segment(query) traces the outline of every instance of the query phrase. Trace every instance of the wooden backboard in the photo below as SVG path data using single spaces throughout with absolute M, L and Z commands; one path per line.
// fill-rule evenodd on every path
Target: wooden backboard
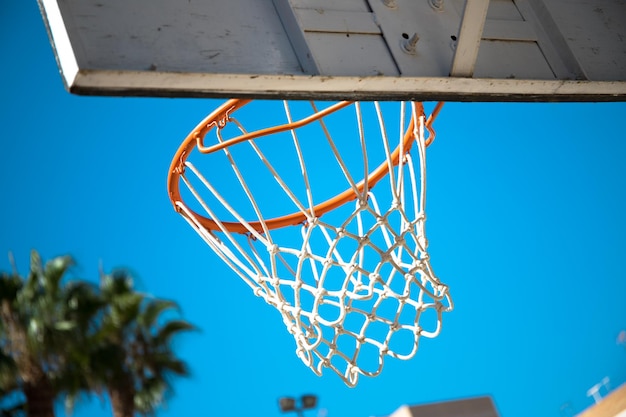
M 620 0 L 201 0 L 38 0 L 65 84 L 70 92 L 79 94 L 108 95 L 344 99 L 388 99 L 521 101 L 586 101 L 626 99 L 626 2 Z

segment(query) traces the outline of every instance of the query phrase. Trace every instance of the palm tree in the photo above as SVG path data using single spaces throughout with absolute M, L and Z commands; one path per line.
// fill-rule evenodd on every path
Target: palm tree
M 65 393 L 67 407 L 71 409 L 76 399 L 82 393 L 109 393 L 115 417 L 133 417 L 135 413 L 152 414 L 173 391 L 170 380 L 173 376 L 187 376 L 189 372 L 185 362 L 178 358 L 173 351 L 172 340 L 177 334 L 194 329 L 193 325 L 183 320 L 168 319 L 177 306 L 173 301 L 156 299 L 135 291 L 131 275 L 125 271 L 116 271 L 110 275 L 102 275 L 99 287 L 83 281 L 72 281 L 61 286 L 62 279 L 74 261 L 68 256 L 54 258 L 42 266 L 39 253 L 32 251 L 30 273 L 25 280 L 17 272 L 0 274 L 0 400 L 9 398 L 9 407 L 5 407 L 7 401 L 0 401 L 0 417 L 21 415 L 25 409 L 29 417 L 54 417 L 54 399 Z M 10 396 L 21 393 L 25 399 L 25 407 Z
M 151 298 L 144 294 L 134 291 L 132 277 L 127 271 L 119 270 L 109 275 L 101 276 L 100 291 L 106 305 L 99 327 L 92 339 L 91 365 L 92 373 L 109 395 L 115 417 L 132 417 L 136 411 L 145 415 L 154 414 L 155 410 L 164 402 L 166 395 L 173 393 L 170 378 L 174 376 L 186 376 L 190 374 L 185 363 L 175 355 L 172 346 L 172 339 L 181 332 L 193 330 L 194 326 L 183 320 L 164 320 L 163 315 L 178 306 L 172 301 Z
M 72 338 L 67 335 L 73 328 L 72 323 L 66 320 L 66 311 L 63 304 L 64 290 L 60 283 L 73 261 L 67 256 L 54 258 L 43 266 L 39 254 L 32 250 L 29 276 L 24 280 L 15 270 L 13 274 L 0 273 L 0 348 L 2 352 L 2 365 L 9 378 L 1 382 L 5 390 L 17 388 L 22 391 L 26 400 L 26 408 L 29 417 L 54 417 L 53 403 L 57 392 L 56 383 L 63 371 Z M 13 378 L 14 387 L 8 386 L 10 378 Z
M 98 376 L 92 373 L 92 351 L 93 336 L 99 329 L 101 319 L 106 303 L 99 293 L 97 286 L 85 281 L 73 281 L 68 284 L 63 294 L 62 304 L 65 311 L 65 323 L 72 329 L 71 336 L 71 348 L 65 351 L 65 367 L 56 380 L 56 387 L 59 394 L 64 394 L 66 410 L 70 415 L 77 399 L 82 393 L 89 395 L 93 393 L 101 394 L 102 390 L 98 388 Z

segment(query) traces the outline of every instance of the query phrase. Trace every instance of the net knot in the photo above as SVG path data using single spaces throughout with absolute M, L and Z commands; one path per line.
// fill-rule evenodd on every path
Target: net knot
M 283 301 L 280 300 L 275 303 L 275 305 L 276 309 L 280 311 L 281 313 L 285 313 L 287 310 L 287 308 L 285 308 L 289 305 L 287 304 Z
M 381 254 L 381 263 L 385 263 L 384 264 L 388 263 L 392 260 L 392 256 L 389 252 L 385 252 Z
M 449 288 L 447 285 L 439 283 L 439 284 L 435 286 L 436 289 L 438 293 L 442 298 L 447 296 L 447 295 Z
M 217 124 L 218 129 L 223 129 L 231 120 L 229 113 L 227 113 L 222 116 L 222 117 L 218 119 L 216 124 Z
M 187 151 L 186 150 L 182 152 L 175 169 L 174 170 L 175 173 L 182 176 L 185 174 L 185 163 Z
M 324 357 L 322 358 L 320 358 L 320 364 L 317 366 L 320 367 L 320 366 L 323 367 L 330 368 L 331 366 L 330 360 L 328 358 Z
M 323 297 L 325 297 L 328 293 L 328 292 L 325 288 L 321 287 L 319 287 L 315 290 L 314 295 L 315 297 L 320 299 L 321 302 L 323 302 Z M 317 315 L 316 317 L 318 317 Z
M 390 295 L 393 299 L 394 294 L 392 290 L 388 287 L 385 287 L 385 288 L 379 295 L 380 298 L 384 300 L 385 299 L 390 297 Z
M 265 292 L 261 287 L 256 287 L 252 289 L 255 296 L 259 297 L 263 297 L 263 296 Z
M 415 267 L 411 269 L 412 270 L 404 274 L 405 281 L 408 282 L 417 282 L 416 277 L 417 277 L 416 272 L 420 271 L 421 269 L 421 265 L 416 265 Z
M 371 273 L 369 276 L 370 280 L 372 283 L 379 282 L 384 283 L 384 281 L 382 279 L 380 274 L 376 273 Z

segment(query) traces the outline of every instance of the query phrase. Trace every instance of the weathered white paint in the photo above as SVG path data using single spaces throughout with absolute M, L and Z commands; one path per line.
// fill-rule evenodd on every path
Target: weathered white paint
M 380 0 L 228 0 L 39 0 L 68 90 L 76 93 L 159 96 L 266 97 L 393 99 L 425 97 L 452 100 L 626 100 L 626 2 L 618 0 L 490 0 L 481 41 L 474 44 L 473 52 L 477 52 L 472 78 L 462 79 L 450 76 L 456 49 L 462 41 L 461 28 L 465 0 L 445 0 L 442 12 L 430 8 L 428 1 L 396 0 L 396 8 L 389 8 Z M 401 49 L 402 41 L 414 34 L 420 36 L 414 54 L 408 54 Z
M 334 77 L 279 75 L 258 75 L 189 73 L 174 73 L 127 71 L 80 71 L 72 88 L 74 93 L 85 94 L 162 96 L 235 97 L 262 97 L 275 99 L 285 97 L 306 99 L 311 97 L 331 99 L 392 100 L 406 99 L 482 101 L 567 101 L 624 100 L 626 96 L 626 83 L 556 80 L 532 80 L 435 77 L 403 77 L 391 79 L 384 77 Z
M 56 0 L 41 0 L 41 7 L 45 8 L 46 23 L 50 39 L 55 48 L 57 58 L 57 62 L 59 66 L 66 86 L 72 86 L 78 73 L 79 69 L 74 50 L 72 46 L 68 32 L 71 26 L 67 27 L 63 17 L 60 11 Z
M 450 75 L 456 77 L 469 77 L 473 76 L 476 61 L 481 42 L 482 34 L 486 18 L 489 5 L 489 0 L 466 0 L 466 1 L 458 37 L 458 41 L 451 70 Z

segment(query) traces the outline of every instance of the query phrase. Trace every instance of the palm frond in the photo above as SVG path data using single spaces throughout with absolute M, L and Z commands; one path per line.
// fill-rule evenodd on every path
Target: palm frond
M 195 326 L 188 322 L 183 320 L 173 320 L 168 322 L 160 328 L 154 338 L 156 345 L 168 345 L 170 342 L 172 337 L 182 332 L 196 330 Z
M 167 374 L 170 373 L 179 376 L 189 376 L 190 374 L 187 364 L 184 361 L 177 358 L 170 352 L 166 352 L 165 354 L 153 355 L 151 362 L 154 374 L 157 374 L 167 378 Z
M 19 296 L 26 302 L 30 302 L 33 301 L 40 291 L 41 285 L 41 277 L 43 273 L 43 270 L 40 256 L 37 251 L 33 250 L 30 256 L 30 270 L 24 286 Z
M 156 300 L 149 300 L 144 307 L 143 311 L 141 313 L 138 318 L 138 325 L 146 327 L 150 327 L 155 325 L 158 318 L 163 312 L 170 309 L 174 309 L 178 310 L 178 305 L 174 301 L 166 300 L 154 299 Z
M 74 265 L 73 259 L 69 256 L 59 256 L 45 263 L 42 276 L 43 280 L 42 285 L 44 290 L 50 293 L 59 291 L 61 281 L 70 267 Z
M 79 331 L 84 335 L 92 328 L 96 325 L 96 319 L 106 304 L 103 298 L 97 293 L 97 289 L 93 284 L 85 282 L 71 282 L 65 288 L 62 301 L 64 306 L 66 319 L 73 321 L 76 325 Z
M 157 408 L 163 404 L 164 400 L 164 394 L 169 388 L 167 383 L 164 379 L 157 377 L 152 377 L 146 379 L 139 390 L 135 393 L 135 407 L 138 412 L 143 415 L 154 415 Z
M 126 327 L 135 320 L 136 320 L 140 312 L 142 301 L 143 303 L 143 295 L 136 293 L 130 293 L 128 294 L 123 294 L 116 297 L 110 302 L 110 309 L 107 318 L 113 322 L 115 326 L 122 329 Z
M 102 276 L 100 286 L 102 293 L 105 298 L 112 299 L 118 295 L 132 293 L 133 291 L 133 279 L 130 273 L 125 270 L 114 270 L 111 274 Z

